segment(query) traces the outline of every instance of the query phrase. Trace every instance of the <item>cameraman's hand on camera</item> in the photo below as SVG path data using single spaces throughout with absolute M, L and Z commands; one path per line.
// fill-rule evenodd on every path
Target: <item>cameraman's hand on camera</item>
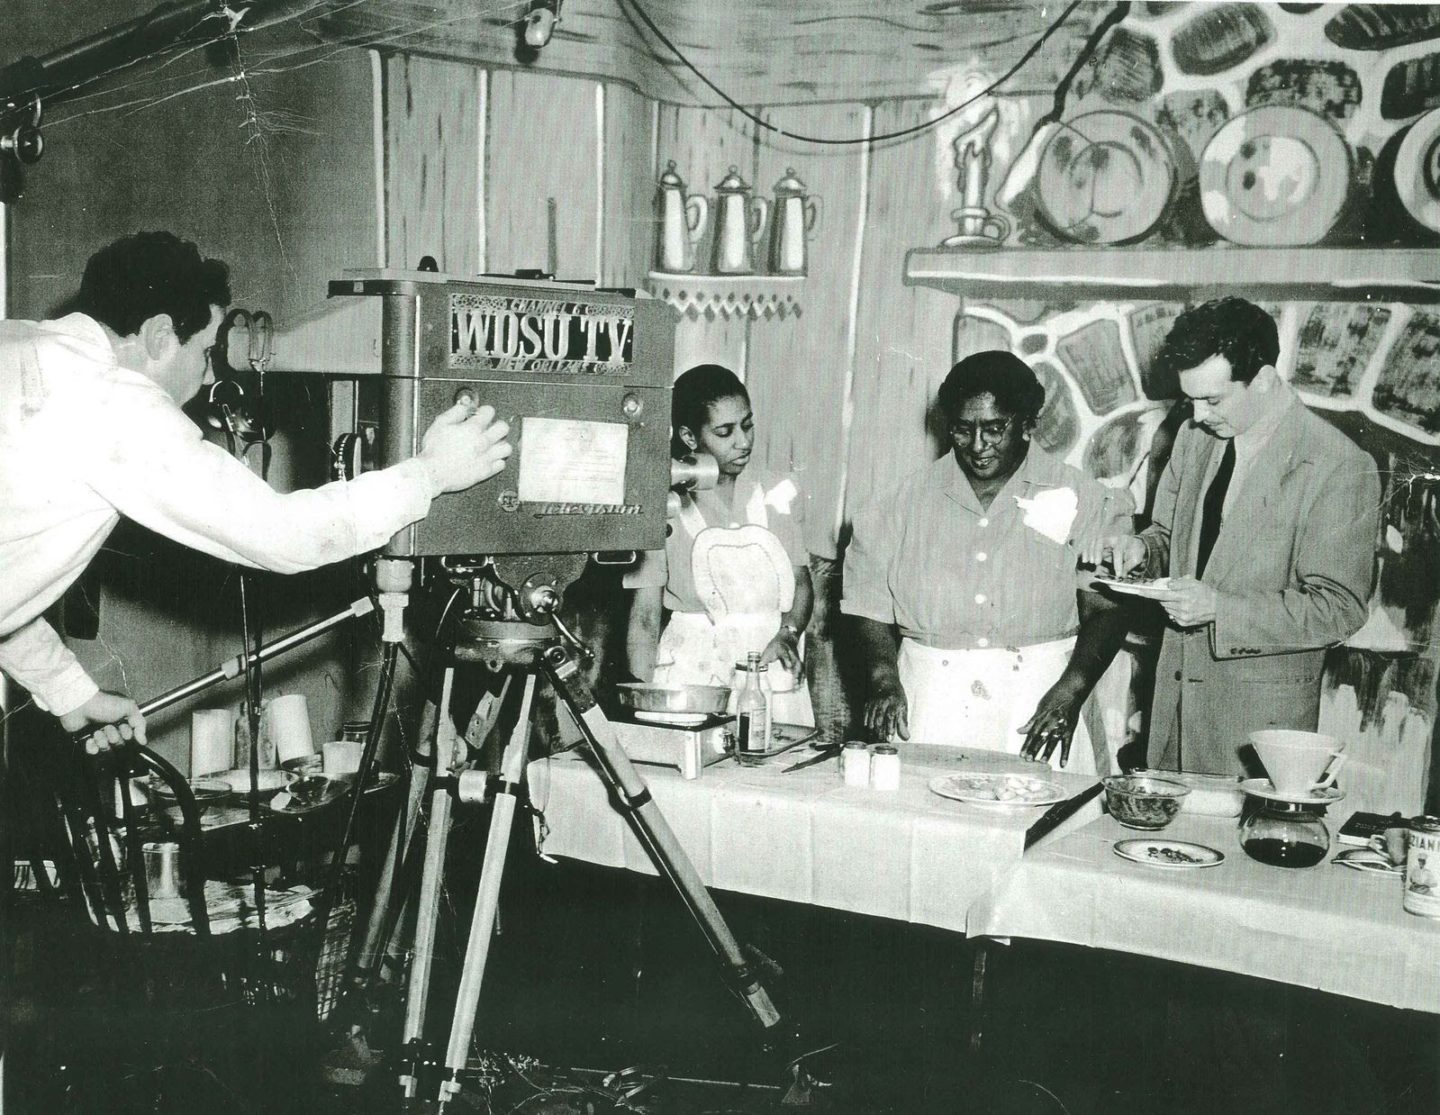
M 104 725 L 85 740 L 86 751 L 92 755 L 115 748 L 132 739 L 141 744 L 146 743 L 145 720 L 135 701 L 118 694 L 99 692 L 77 708 L 59 718 L 62 726 L 73 735 L 90 724 Z
M 513 448 L 506 439 L 509 432 L 508 424 L 495 418 L 495 410 L 488 405 L 477 408 L 462 401 L 439 415 L 425 433 L 417 459 L 423 462 L 431 476 L 435 494 L 462 490 L 488 479 L 501 471 Z

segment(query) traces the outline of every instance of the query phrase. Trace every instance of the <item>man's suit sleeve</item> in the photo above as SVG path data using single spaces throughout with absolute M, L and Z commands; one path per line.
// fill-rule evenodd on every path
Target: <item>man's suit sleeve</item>
M 1294 560 L 1295 582 L 1279 592 L 1236 595 L 1221 593 L 1217 600 L 1212 649 L 1218 659 L 1320 648 L 1342 642 L 1364 624 L 1374 576 L 1374 553 L 1381 486 L 1372 460 L 1357 449 L 1338 456 L 1332 468 L 1316 472 L 1297 532 Z

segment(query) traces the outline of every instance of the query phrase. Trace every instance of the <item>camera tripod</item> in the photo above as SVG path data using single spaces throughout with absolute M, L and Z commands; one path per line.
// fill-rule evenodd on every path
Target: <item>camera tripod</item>
M 415 938 L 405 1002 L 400 1082 L 407 1101 L 435 1096 L 440 1111 L 461 1091 L 498 904 L 509 839 L 527 761 L 537 679 L 543 674 L 575 721 L 602 777 L 661 877 L 675 889 L 724 967 L 728 983 L 760 1026 L 766 1046 L 779 1052 L 780 1040 L 792 1041 L 780 1014 L 605 717 L 570 645 L 535 623 L 483 619 L 466 625 L 477 638 L 456 645 L 457 660 L 481 662 L 505 674 L 500 698 L 476 712 L 476 740 L 493 726 L 513 681 L 521 682 L 519 715 L 503 751 L 468 942 L 443 1062 L 424 1037 L 444 867 L 455 799 L 462 803 L 484 801 L 491 780 L 485 771 L 465 770 L 465 740 L 456 729 L 451 710 L 455 665 L 446 666 L 436 718 L 433 772 L 417 763 L 405 814 L 398 819 L 390 850 L 399 876 L 418 853 L 400 854 L 416 837 L 419 810 L 428 795 L 431 809 L 416 904 Z M 398 878 L 382 879 L 360 956 L 360 971 L 375 965 L 397 920 Z M 797 1084 L 803 1074 L 798 1059 L 789 1063 Z

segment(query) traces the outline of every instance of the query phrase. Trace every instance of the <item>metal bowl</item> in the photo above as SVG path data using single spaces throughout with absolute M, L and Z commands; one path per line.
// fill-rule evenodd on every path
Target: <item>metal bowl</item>
M 642 683 L 621 683 L 616 686 L 618 700 L 621 705 L 637 712 L 652 713 L 713 715 L 725 712 L 731 695 L 730 686 L 688 685 L 668 687 Z
M 204 815 L 209 808 L 225 801 L 231 797 L 233 788 L 229 782 L 212 778 L 190 779 L 189 786 L 196 803 L 198 815 Z M 161 807 L 174 809 L 174 816 L 179 817 L 179 810 L 175 794 L 169 785 L 157 778 L 152 778 L 149 782 L 149 789 Z

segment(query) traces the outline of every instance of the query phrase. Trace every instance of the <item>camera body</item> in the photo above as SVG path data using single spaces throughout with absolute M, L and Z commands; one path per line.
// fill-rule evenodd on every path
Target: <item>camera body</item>
M 542 278 L 483 276 L 461 279 L 432 272 L 350 271 L 330 283 L 327 312 L 282 332 L 276 339 L 276 369 L 327 373 L 334 378 L 332 433 L 365 429 L 369 463 L 384 468 L 415 456 L 432 419 L 461 400 L 492 407 L 510 426 L 514 451 L 503 472 L 483 485 L 437 497 L 428 516 L 395 535 L 385 555 L 402 558 L 633 551 L 663 548 L 670 483 L 669 432 L 675 313 L 669 306 L 642 293 Z M 336 452 L 342 475 L 355 473 L 360 453 Z

